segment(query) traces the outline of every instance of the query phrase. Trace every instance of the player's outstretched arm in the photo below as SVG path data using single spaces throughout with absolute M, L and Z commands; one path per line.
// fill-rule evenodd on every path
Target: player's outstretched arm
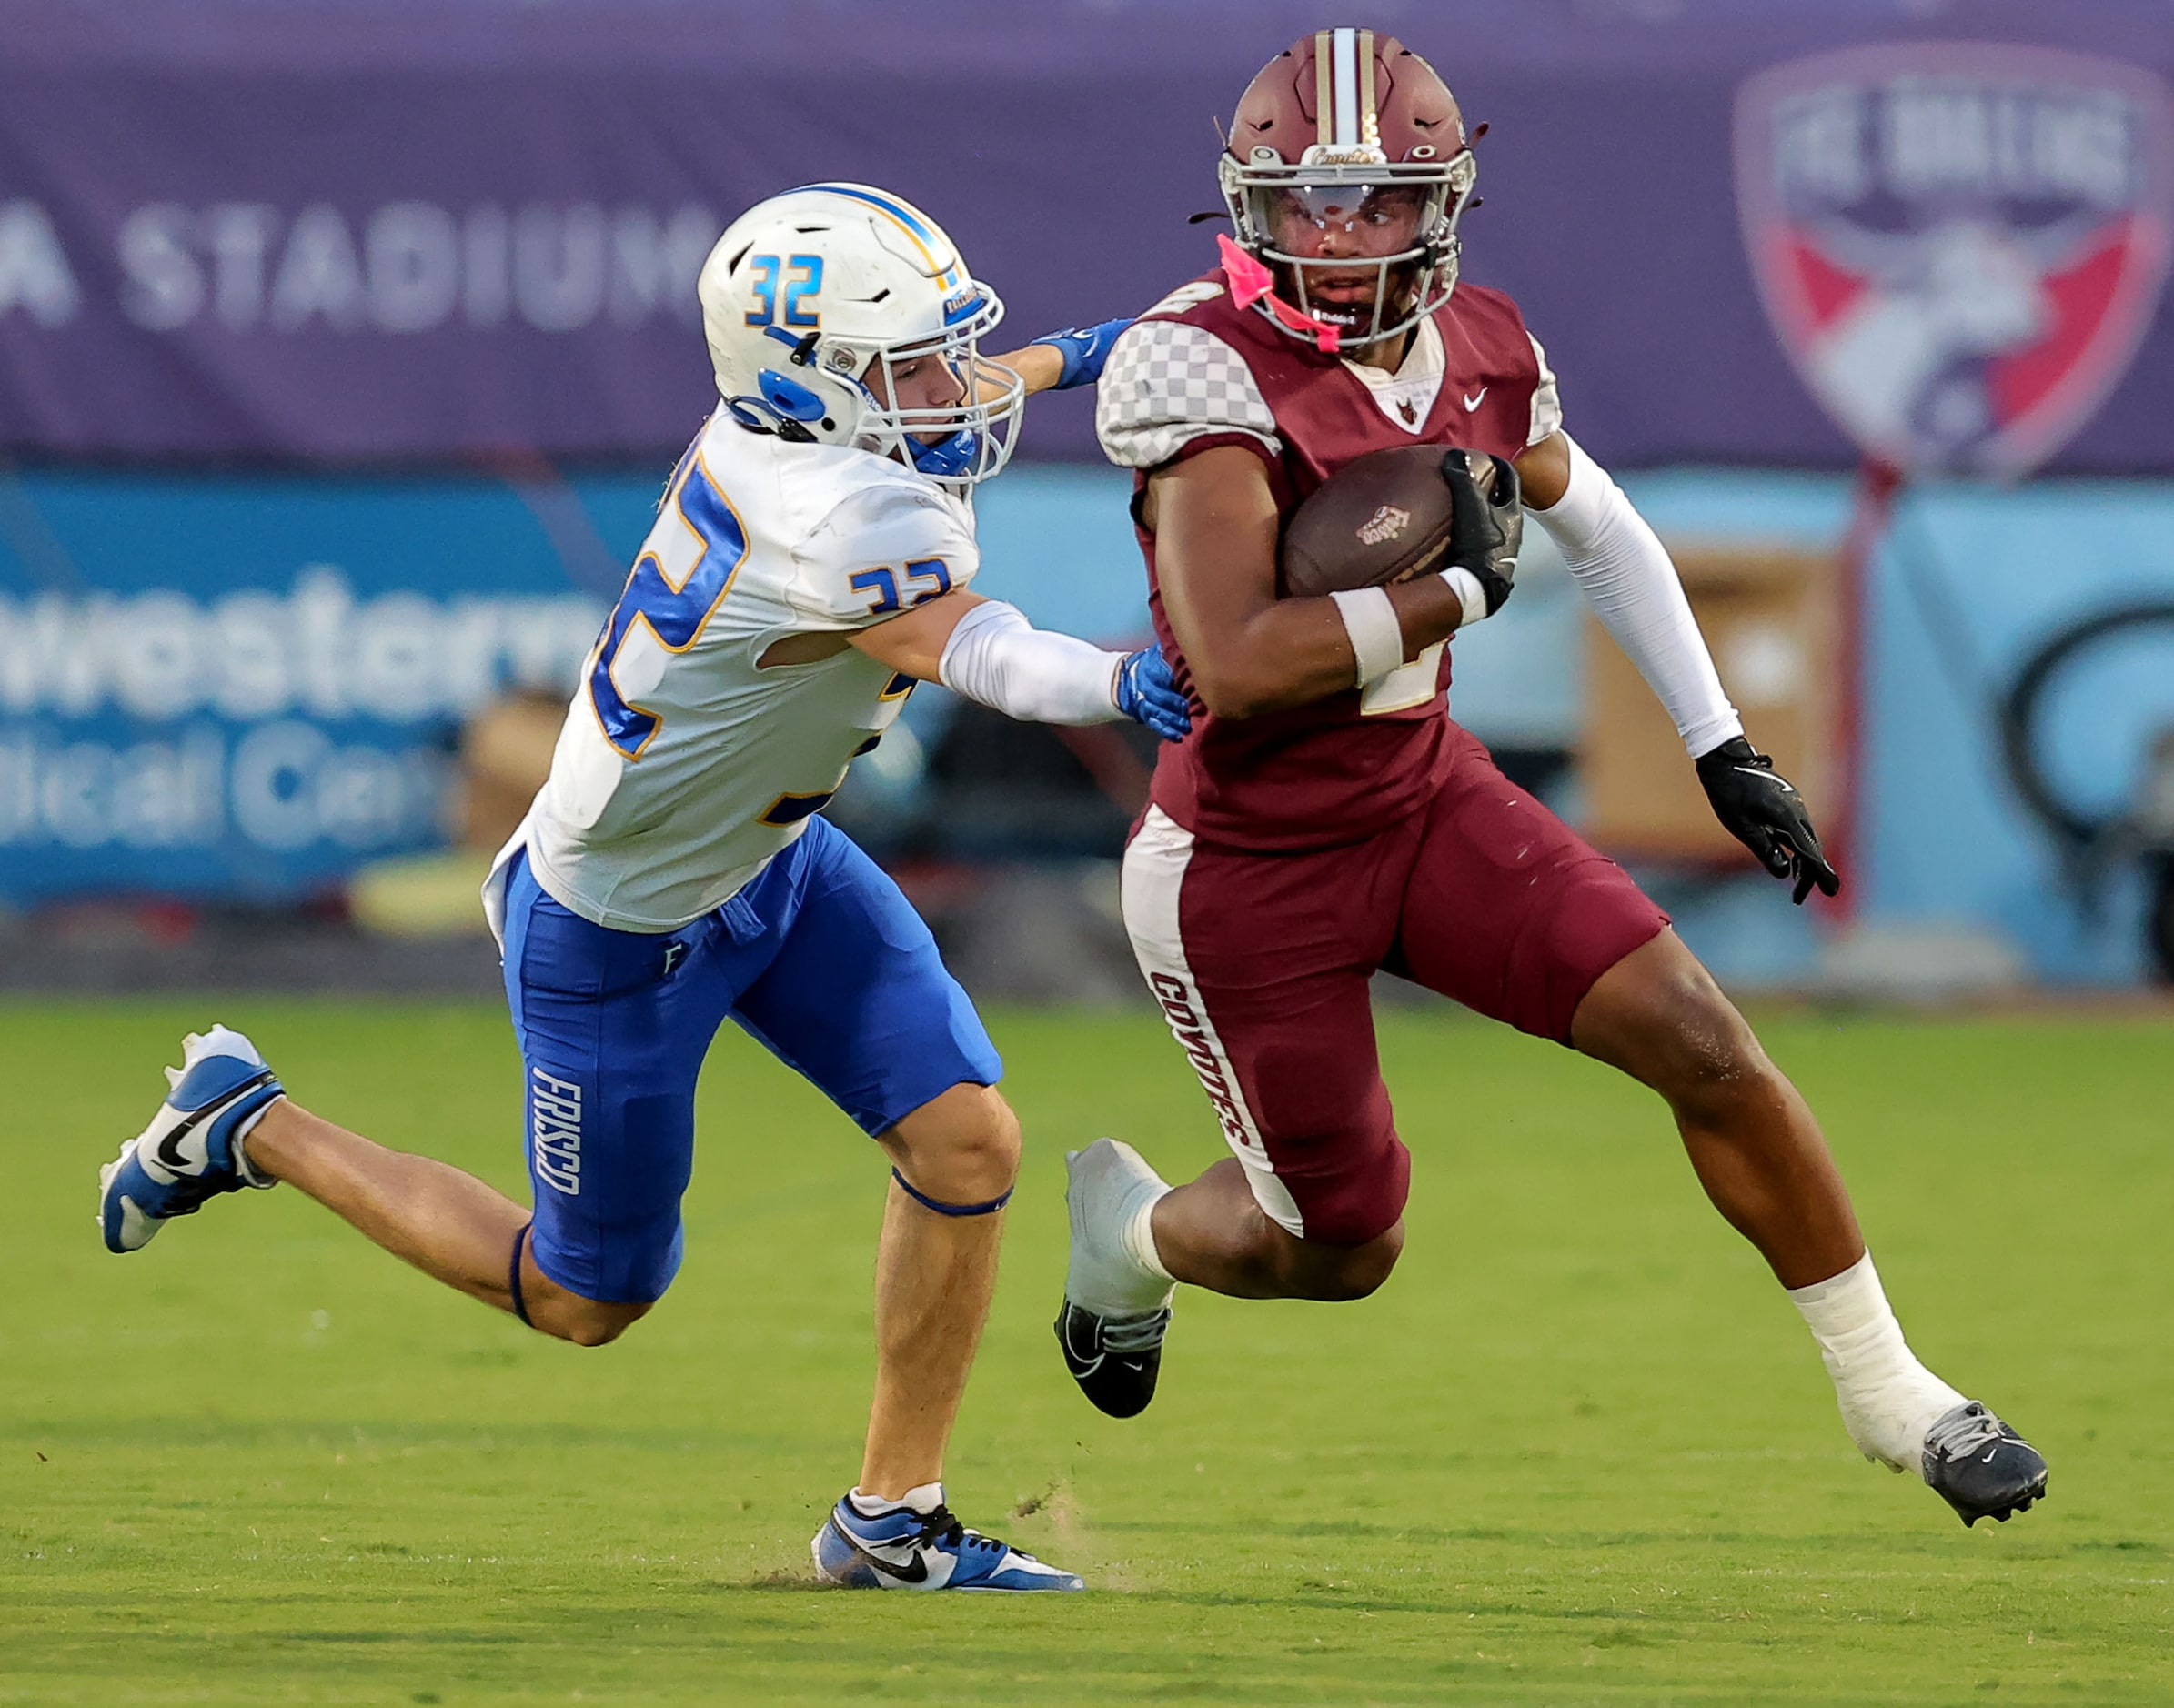
M 1825 858 L 1801 795 L 1746 740 L 1739 715 L 1729 702 L 1666 548 L 1608 475 L 1568 436 L 1558 429 L 1517 459 L 1528 510 L 1560 547 L 1570 572 L 1605 626 L 1668 710 L 1693 758 L 1718 819 L 1776 876 L 1795 882 L 1794 899 L 1801 904 L 1814 887 L 1831 896 L 1839 889 L 1839 876 Z
M 1118 337 L 1133 323 L 1129 317 L 1052 332 L 1012 352 L 988 358 L 1019 375 L 1030 395 L 1045 390 L 1066 389 L 1095 383 Z
M 1275 587 L 1279 514 L 1259 457 L 1246 447 L 1227 445 L 1209 448 L 1154 474 L 1148 486 L 1142 519 L 1156 539 L 1156 573 L 1167 614 L 1203 703 L 1217 718 L 1242 718 L 1310 703 L 1357 687 L 1366 670 L 1334 597 L 1278 598 Z M 1384 637 L 1384 650 L 1399 656 L 1374 662 L 1394 668 L 1454 632 L 1465 615 L 1462 598 L 1442 576 L 1431 574 L 1384 589 L 1402 640 Z
M 851 636 L 851 645 L 900 672 L 941 685 L 1020 720 L 1081 726 L 1132 718 L 1168 739 L 1181 739 L 1190 729 L 1190 712 L 1156 647 L 1124 653 L 1108 651 L 1070 635 L 1035 628 L 1015 606 L 959 588 Z

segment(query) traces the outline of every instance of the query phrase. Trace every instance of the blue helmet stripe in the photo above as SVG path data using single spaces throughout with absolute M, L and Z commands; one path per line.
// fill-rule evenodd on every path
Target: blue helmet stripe
M 805 186 L 805 190 L 836 194 L 870 203 L 899 220 L 917 236 L 925 239 L 932 239 L 935 235 L 907 207 L 892 199 L 861 186 L 839 183 L 822 183 Z

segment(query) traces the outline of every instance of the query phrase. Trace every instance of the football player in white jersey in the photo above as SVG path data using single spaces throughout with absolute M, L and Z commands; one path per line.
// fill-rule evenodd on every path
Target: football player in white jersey
M 1016 608 L 970 590 L 979 561 L 968 496 L 1007 460 L 1026 390 L 1092 382 L 1122 323 L 1052 335 L 998 362 L 978 355 L 1002 306 L 931 220 L 901 199 L 864 186 L 829 183 L 772 197 L 733 223 L 705 264 L 699 292 L 721 404 L 682 459 L 570 707 L 548 781 L 495 867 L 485 894 L 524 1061 L 530 1208 L 437 1160 L 386 1149 L 293 1104 L 247 1039 L 221 1026 L 188 1039 L 166 1102 L 101 1176 L 101 1225 L 109 1249 L 126 1252 L 218 1193 L 287 1181 L 400 1258 L 543 1331 L 587 1346 L 611 1341 L 660 1298 L 680 1262 L 679 1199 L 691 1171 L 694 1082 L 713 1034 L 729 1017 L 816 1084 L 879 1143 L 893 1167 L 876 1270 L 877 1381 L 861 1473 L 810 1544 L 820 1574 L 850 1586 L 1076 1591 L 1082 1580 L 962 1526 L 943 1504 L 943 1452 L 991 1292 L 1001 1223 L 1019 1161 L 1019 1124 L 995 1087 L 1001 1063 L 926 928 L 889 878 L 820 814 L 855 756 L 875 746 L 917 682 L 931 680 L 1018 718 L 1078 725 L 1132 717 L 1171 737 L 1188 722 L 1158 650 L 1118 654 L 1032 628 Z

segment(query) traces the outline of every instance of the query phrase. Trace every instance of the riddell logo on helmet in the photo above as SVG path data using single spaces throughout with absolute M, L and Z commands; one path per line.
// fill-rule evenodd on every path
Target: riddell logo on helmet
M 1382 505 L 1369 520 L 1355 531 L 1359 541 L 1369 546 L 1377 546 L 1400 538 L 1412 520 L 1407 510 L 1389 505 Z

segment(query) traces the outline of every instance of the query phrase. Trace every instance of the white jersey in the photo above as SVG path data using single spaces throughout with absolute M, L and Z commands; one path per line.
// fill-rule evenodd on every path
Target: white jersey
M 789 443 L 740 427 L 720 408 L 682 460 L 621 597 L 585 666 L 545 784 L 508 851 L 525 844 L 539 888 L 575 913 L 600 925 L 640 933 L 674 930 L 721 905 L 793 841 L 898 714 L 913 683 L 850 645 L 817 662 L 761 668 L 757 661 L 784 636 L 851 633 L 971 581 L 979 562 L 970 508 L 901 463 L 850 447 Z M 486 907 L 498 919 L 498 871 Z

